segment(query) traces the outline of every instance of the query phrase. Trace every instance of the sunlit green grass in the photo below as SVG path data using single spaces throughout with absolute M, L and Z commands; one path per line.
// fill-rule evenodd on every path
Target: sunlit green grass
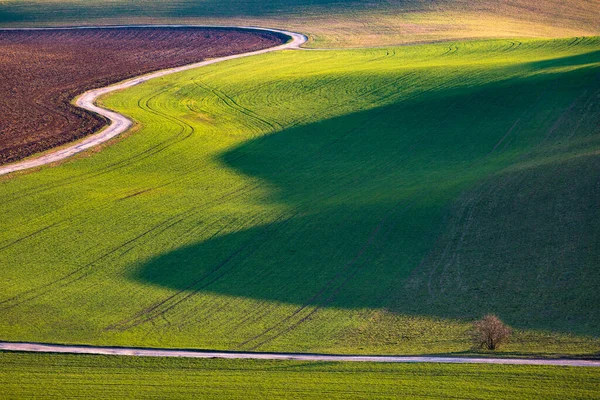
M 0 398 L 184 398 L 269 398 L 316 398 L 402 398 L 537 399 L 596 399 L 600 386 L 600 368 L 481 365 L 335 363 L 311 362 L 166 359 L 105 356 L 91 356 L 16 354 L 0 353 Z
M 346 51 L 290 51 L 233 61 L 152 81 L 103 99 L 103 103 L 141 123 L 134 133 L 97 153 L 59 166 L 5 180 L 1 185 L 0 284 L 0 339 L 11 340 L 201 348 L 356 353 L 440 353 L 469 351 L 470 345 L 465 333 L 471 320 L 493 311 L 516 329 L 515 339 L 504 351 L 517 354 L 587 354 L 599 351 L 599 231 L 598 142 L 600 39 L 528 40 L 447 43 L 424 46 Z

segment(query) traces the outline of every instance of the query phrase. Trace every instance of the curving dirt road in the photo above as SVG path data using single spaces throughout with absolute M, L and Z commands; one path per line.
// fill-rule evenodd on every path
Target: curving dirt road
M 117 113 L 100 107 L 94 104 L 97 98 L 111 92 L 124 89 L 147 81 L 156 78 L 175 73 L 205 66 L 228 60 L 256 55 L 279 50 L 290 49 L 298 49 L 308 39 L 303 34 L 274 29 L 242 26 L 228 27 L 229 28 L 248 29 L 281 33 L 290 37 L 290 41 L 285 44 L 261 50 L 212 59 L 179 67 L 162 70 L 144 75 L 102 88 L 87 91 L 76 99 L 76 105 L 80 107 L 108 118 L 110 122 L 108 126 L 99 132 L 89 136 L 82 140 L 49 152 L 41 156 L 0 167 L 0 176 L 14 172 L 41 166 L 62 160 L 103 143 L 121 134 L 131 127 L 132 123 L 127 117 Z M 9 30 L 31 30 L 84 29 L 100 28 L 111 29 L 123 28 L 127 26 L 112 26 L 110 27 L 84 27 L 62 28 L 17 28 Z M 137 25 L 134 27 L 192 27 L 185 25 Z M 226 26 L 211 26 L 221 28 Z
M 47 344 L 20 342 L 0 342 L 0 351 L 79 354 L 111 355 L 154 357 L 212 358 L 227 359 L 289 360 L 306 361 L 345 362 L 410 363 L 439 363 L 462 364 L 488 364 L 565 366 L 584 367 L 600 367 L 600 360 L 560 359 L 493 358 L 453 357 L 419 356 L 391 356 L 347 355 L 306 354 L 298 353 L 265 353 L 210 351 L 167 349 L 104 347 Z

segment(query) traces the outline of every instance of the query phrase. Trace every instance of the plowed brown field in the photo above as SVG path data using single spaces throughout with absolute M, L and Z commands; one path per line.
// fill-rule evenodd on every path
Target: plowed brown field
M 121 28 L 117 29 L 90 29 L 23 31 L 0 31 L 0 159 L 0 165 L 15 161 L 41 151 L 79 139 L 100 129 L 106 122 L 103 118 L 73 106 L 70 102 L 77 95 L 89 89 L 103 86 L 131 77 L 160 69 L 173 67 L 212 58 L 267 48 L 285 42 L 286 37 L 273 33 L 234 29 L 208 28 Z

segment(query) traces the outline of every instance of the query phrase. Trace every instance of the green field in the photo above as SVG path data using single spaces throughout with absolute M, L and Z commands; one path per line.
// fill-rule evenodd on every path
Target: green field
M 374 0 L 366 2 L 355 0 L 201 0 L 106 0 L 97 2 L 86 0 L 2 0 L 0 4 L 0 26 L 36 26 L 59 25 L 155 23 L 232 24 L 254 25 L 296 30 L 308 34 L 311 40 L 308 46 L 345 47 L 393 45 L 423 41 L 502 37 L 563 37 L 599 35 L 598 13 L 600 0 L 506 0 L 501 2 L 494 0 Z
M 281 52 L 232 61 L 155 80 L 102 99 L 104 105 L 136 120 L 136 128 L 111 143 L 61 164 L 0 178 L 0 340 L 152 347 L 355 354 L 473 354 L 467 333 L 473 320 L 494 312 L 515 329 L 513 340 L 496 354 L 515 357 L 600 356 L 600 184 L 600 49 L 599 0 L 418 1 L 256 0 L 104 0 L 0 0 L 0 27 L 96 24 L 167 23 L 260 25 L 307 33 L 310 47 L 360 47 L 354 50 Z M 600 369 L 532 366 L 344 363 L 172 359 L 0 352 L 0 398 L 357 398 L 598 399 Z
M 103 99 L 104 104 L 140 122 L 134 133 L 97 152 L 59 166 L 4 179 L 0 186 L 1 260 L 0 336 L 3 340 L 223 349 L 399 354 L 469 352 L 470 344 L 464 332 L 472 320 L 493 311 L 517 330 L 513 342 L 504 348 L 505 354 L 588 355 L 600 352 L 600 293 L 600 217 L 599 156 L 600 38 L 553 40 L 506 40 L 459 42 L 407 47 L 336 51 L 288 51 L 232 61 L 155 80 Z
M 561 368 L 481 365 L 388 364 L 243 361 L 215 360 L 200 360 L 90 356 L 12 354 L 0 353 L 0 398 L 192 398 L 290 398 L 294 399 L 305 398 L 402 398 L 539 399 L 595 399 L 600 389 L 600 368 Z

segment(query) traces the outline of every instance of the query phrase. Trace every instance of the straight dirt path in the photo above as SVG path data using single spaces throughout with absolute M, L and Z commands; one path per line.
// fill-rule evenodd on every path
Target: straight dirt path
M 0 167 L 0 175 L 37 167 L 63 160 L 83 151 L 87 150 L 107 141 L 123 133 L 132 126 L 132 122 L 125 116 L 98 106 L 94 103 L 99 97 L 112 92 L 128 88 L 156 78 L 233 59 L 262 54 L 274 51 L 289 49 L 297 49 L 308 40 L 305 35 L 297 33 L 274 29 L 244 26 L 202 26 L 180 25 L 137 25 L 132 27 L 170 27 L 174 28 L 193 27 L 216 28 L 232 28 L 279 33 L 289 36 L 291 40 L 284 44 L 261 50 L 221 57 L 173 68 L 158 71 L 127 80 L 102 88 L 87 91 L 76 99 L 77 106 L 105 117 L 110 121 L 108 126 L 97 133 L 89 136 L 82 140 L 49 152 L 43 155 Z M 8 30 L 50 30 L 73 29 L 96 29 L 100 28 L 113 29 L 125 28 L 129 26 L 113 26 L 109 27 L 91 26 L 89 27 L 55 28 L 16 28 Z
M 400 356 L 336 355 L 289 353 L 228 352 L 222 351 L 210 351 L 142 348 L 108 347 L 48 344 L 21 342 L 0 342 L 0 351 L 79 354 L 154 357 L 209 358 L 228 359 L 281 360 L 341 362 L 412 363 L 437 363 L 460 364 L 488 364 L 566 366 L 581 367 L 600 367 L 600 360 L 564 359 L 501 358 L 451 357 L 423 356 Z

